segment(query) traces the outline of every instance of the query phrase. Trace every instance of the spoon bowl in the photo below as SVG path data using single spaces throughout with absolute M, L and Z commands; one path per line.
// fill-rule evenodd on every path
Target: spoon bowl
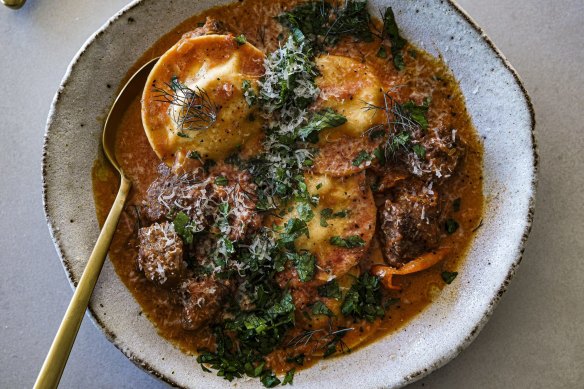
M 3 5 L 4 4 L 7 7 L 15 10 L 19 9 L 25 4 L 26 0 L 1 0 Z
M 115 146 L 118 124 L 129 105 L 137 95 L 141 94 L 150 71 L 159 58 L 154 58 L 141 67 L 127 82 L 120 91 L 109 112 L 105 122 L 102 137 L 102 147 L 107 159 L 120 174 L 120 188 L 104 224 L 63 319 L 33 388 L 56 388 L 60 380 L 92 293 L 100 273 L 123 208 L 131 187 L 131 183 L 126 177 L 115 156 Z

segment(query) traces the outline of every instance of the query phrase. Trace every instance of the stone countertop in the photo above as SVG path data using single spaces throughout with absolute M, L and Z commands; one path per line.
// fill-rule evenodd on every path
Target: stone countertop
M 584 123 L 581 118 L 584 99 L 584 0 L 566 0 L 558 2 L 538 0 L 459 0 L 461 4 L 482 27 L 515 67 L 523 80 L 535 107 L 540 158 L 539 183 L 535 221 L 522 264 L 515 279 L 488 324 L 472 345 L 451 363 L 412 386 L 439 388 L 567 388 L 582 387 L 584 380 L 584 220 Z M 30 0 L 19 12 L 0 8 L 0 135 L 0 232 L 0 329 L 0 387 L 13 388 L 32 386 L 72 293 L 46 227 L 42 206 L 40 166 L 45 122 L 53 96 L 70 61 L 86 39 L 112 15 L 126 4 L 129 0 L 63 0 L 59 1 Z M 62 388 L 161 388 L 167 386 L 136 367 L 107 340 L 86 317 L 83 323 L 61 383 Z

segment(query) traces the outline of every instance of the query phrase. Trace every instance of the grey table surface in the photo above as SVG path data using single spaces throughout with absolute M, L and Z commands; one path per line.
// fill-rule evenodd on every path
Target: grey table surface
M 460 0 L 461 5 L 478 21 L 519 72 L 534 102 L 540 155 L 540 171 L 535 222 L 519 272 L 490 321 L 472 345 L 451 363 L 416 384 L 412 387 L 459 388 L 569 388 L 584 387 L 584 230 L 584 152 L 583 97 L 584 77 L 584 0 L 551 1 L 547 0 Z M 0 388 L 31 387 L 72 294 L 46 227 L 42 205 L 40 164 L 45 121 L 54 94 L 69 62 L 86 39 L 129 0 L 29 0 L 23 10 L 0 10 L 0 270 Z M 62 380 L 61 387 L 82 388 L 137 387 L 160 388 L 167 386 L 133 365 L 85 318 Z

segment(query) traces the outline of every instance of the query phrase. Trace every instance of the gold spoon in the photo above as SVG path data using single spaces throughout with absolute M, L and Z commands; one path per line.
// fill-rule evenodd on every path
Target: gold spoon
M 122 170 L 117 161 L 114 151 L 117 127 L 123 114 L 136 96 L 141 94 L 150 71 L 159 58 L 154 58 L 143 66 L 133 75 L 122 89 L 111 108 L 104 125 L 102 143 L 104 152 L 108 160 L 119 173 L 121 178 L 119 190 L 92 252 L 47 356 L 35 383 L 34 388 L 43 389 L 52 389 L 57 387 L 66 364 L 96 282 L 98 278 L 127 197 L 130 189 L 131 183 Z
M 25 4 L 26 0 L 1 0 L 3 4 L 9 8 L 14 9 L 16 9 L 15 10 L 20 8 Z

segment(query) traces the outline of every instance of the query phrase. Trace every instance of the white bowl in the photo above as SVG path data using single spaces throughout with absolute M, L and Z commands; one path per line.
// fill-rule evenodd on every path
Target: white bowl
M 399 387 L 417 380 L 451 360 L 471 343 L 486 322 L 514 274 L 519 263 L 532 221 L 537 164 L 537 155 L 534 137 L 534 116 L 529 99 L 515 71 L 480 28 L 452 1 L 397 1 L 372 0 L 372 10 L 392 5 L 404 36 L 418 46 L 435 55 L 441 54 L 459 82 L 470 114 L 484 144 L 484 190 L 486 201 L 484 220 L 455 283 L 445 289 L 437 300 L 400 330 L 368 346 L 341 357 L 323 361 L 297 375 L 294 382 L 295 389 L 318 386 L 324 388 L 353 387 Z M 230 0 L 174 0 L 142 0 L 133 2 L 113 17 L 85 43 L 70 65 L 55 98 L 48 118 L 43 160 L 43 191 L 46 217 L 54 242 L 72 286 L 76 286 L 98 234 L 91 184 L 91 167 L 99 151 L 103 120 L 114 99 L 116 89 L 131 66 L 161 36 L 187 17 Z M 225 387 L 228 383 L 220 377 L 202 371 L 192 356 L 185 355 L 157 334 L 151 322 L 140 313 L 141 309 L 107 260 L 89 306 L 92 320 L 118 348 L 135 363 L 160 378 L 176 386 L 215 388 Z M 237 386 L 243 388 L 262 386 L 257 380 L 238 380 Z

